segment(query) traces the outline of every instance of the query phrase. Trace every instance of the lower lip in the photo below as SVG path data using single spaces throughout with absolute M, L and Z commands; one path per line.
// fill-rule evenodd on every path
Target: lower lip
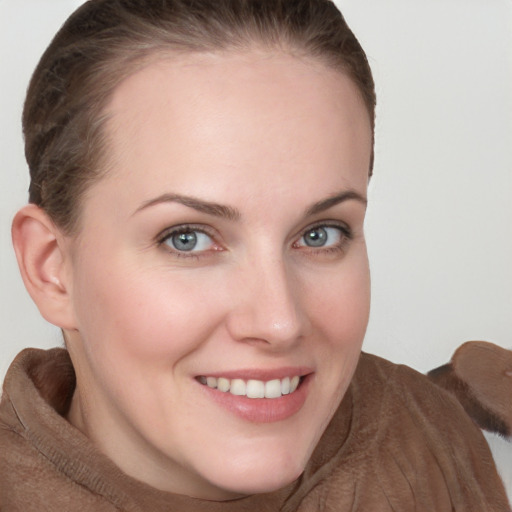
M 224 392 L 214 389 L 202 384 L 199 384 L 212 400 L 232 413 L 245 420 L 256 423 L 271 423 L 286 420 L 298 412 L 303 406 L 306 400 L 312 375 L 312 373 L 302 378 L 300 385 L 293 393 L 276 398 L 270 399 L 256 399 L 234 395 L 228 392 Z

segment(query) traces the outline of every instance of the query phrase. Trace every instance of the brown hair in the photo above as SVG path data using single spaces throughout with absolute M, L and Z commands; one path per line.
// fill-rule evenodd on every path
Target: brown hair
M 172 51 L 193 52 L 238 49 L 243 50 L 257 44 L 319 59 L 350 76 L 358 88 L 368 110 L 373 132 L 375 109 L 375 94 L 372 74 L 363 50 L 333 2 L 329 0 L 90 0 L 72 14 L 57 34 L 42 57 L 29 85 L 23 116 L 26 155 L 31 177 L 29 200 L 43 208 L 57 225 L 69 235 L 77 229 L 81 201 L 90 184 L 105 172 L 104 158 L 106 142 L 102 129 L 105 123 L 104 109 L 115 87 L 156 54 Z M 373 164 L 373 154 L 369 172 L 371 176 Z

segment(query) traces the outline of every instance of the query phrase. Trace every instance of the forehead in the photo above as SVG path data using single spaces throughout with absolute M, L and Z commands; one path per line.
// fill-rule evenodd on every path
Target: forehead
M 113 169 L 110 178 L 131 179 L 140 169 L 153 173 L 154 179 L 138 185 L 150 195 L 157 181 L 168 182 L 172 177 L 171 187 L 190 186 L 190 179 L 201 177 L 196 173 L 228 172 L 243 171 L 244 182 L 249 185 L 254 179 L 268 173 L 275 179 L 280 175 L 289 187 L 290 172 L 293 168 L 305 179 L 309 173 L 313 178 L 318 169 L 337 166 L 337 170 L 359 170 L 349 178 L 356 177 L 361 188 L 366 185 L 371 149 L 371 130 L 368 113 L 356 87 L 348 77 L 313 59 L 301 58 L 284 53 L 273 53 L 255 50 L 250 52 L 205 53 L 164 56 L 152 62 L 126 79 L 117 87 L 108 106 L 108 153 Z

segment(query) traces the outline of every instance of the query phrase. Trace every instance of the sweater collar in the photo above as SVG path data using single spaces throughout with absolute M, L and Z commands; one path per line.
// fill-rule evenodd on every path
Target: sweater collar
M 118 508 L 128 511 L 151 510 L 155 512 L 167 510 L 180 510 L 218 512 L 272 511 L 288 509 L 293 504 L 292 510 L 311 489 L 330 473 L 342 455 L 351 430 L 353 402 L 350 388 L 336 414 L 324 433 L 303 474 L 297 481 L 278 491 L 224 502 L 215 502 L 178 495 L 158 490 L 125 474 L 107 457 L 97 450 L 87 437 L 69 423 L 65 418 L 75 386 L 75 375 L 68 352 L 64 349 L 55 348 L 47 351 L 36 349 L 26 349 L 17 356 L 6 375 L 0 413 L 0 418 L 26 440 L 30 452 L 35 458 L 40 454 L 52 463 L 57 473 L 102 496 Z

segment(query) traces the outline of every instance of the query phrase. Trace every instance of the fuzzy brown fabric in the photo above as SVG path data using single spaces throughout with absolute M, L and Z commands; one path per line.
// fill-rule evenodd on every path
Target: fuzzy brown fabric
M 497 433 L 505 437 L 512 437 L 512 350 L 508 350 L 491 343 L 480 341 L 466 342 L 458 348 L 454 354 L 451 363 L 431 371 L 428 375 L 431 380 L 455 395 L 466 411 L 480 427 L 491 432 Z
M 156 490 L 124 474 L 58 413 L 64 414 L 75 385 L 73 370 L 67 352 L 61 349 L 46 351 L 27 349 L 17 357 L 7 374 L 0 409 L 0 511 L 5 512 L 87 512 L 91 511 L 162 512 L 167 511 L 205 512 L 335 512 L 453 512 L 508 512 L 510 508 L 487 445 L 482 435 L 454 398 L 411 369 L 395 365 L 374 356 L 363 354 L 351 386 L 300 479 L 282 490 L 232 501 L 219 503 L 185 497 Z

